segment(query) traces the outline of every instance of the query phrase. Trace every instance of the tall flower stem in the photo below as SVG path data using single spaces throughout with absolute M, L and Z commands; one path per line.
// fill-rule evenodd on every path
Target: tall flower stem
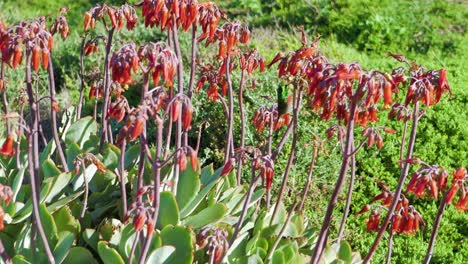
M 152 159 L 153 175 L 153 190 L 154 194 L 153 207 L 153 214 L 152 223 L 155 224 L 157 223 L 158 213 L 159 213 L 160 197 L 160 187 L 161 165 L 162 144 L 163 134 L 163 121 L 158 118 L 156 119 L 157 127 L 156 150 L 154 158 Z M 142 264 L 146 262 L 146 257 L 152 240 L 153 232 L 148 233 L 144 242 L 143 248 L 142 252 L 138 261 L 139 264 Z
M 312 160 L 309 168 L 307 181 L 301 196 L 302 198 L 298 208 L 298 211 L 301 212 L 303 208 L 305 200 L 305 196 L 306 197 L 309 190 L 312 178 L 316 160 L 318 154 L 318 150 L 319 148 L 318 144 L 315 144 L 312 157 Z
M 439 229 L 443 214 L 447 205 L 446 200 L 446 196 L 447 198 L 448 191 L 446 191 L 441 201 L 440 202 L 437 215 L 434 223 L 429 244 L 427 251 L 427 253 L 425 257 L 424 264 L 429 264 L 432 257 L 437 235 Z
M 406 162 L 401 170 L 398 184 L 394 193 L 394 197 L 380 228 L 374 241 L 363 263 L 370 263 L 371 259 L 375 252 L 377 248 L 379 243 L 383 236 L 392 217 L 398 202 L 406 179 L 409 171 L 410 163 Z M 410 159 L 412 157 L 415 143 L 419 118 L 419 102 L 417 102 L 413 110 L 412 121 L 412 125 L 408 147 L 406 155 L 406 159 Z
M 245 115 L 243 103 L 243 93 L 244 75 L 244 71 L 242 71 L 241 74 L 239 86 L 238 101 L 239 105 L 240 119 L 241 123 L 240 140 L 240 147 L 242 153 L 245 146 Z M 237 185 L 241 185 L 241 179 L 242 173 L 243 161 L 241 158 L 238 162 L 237 171 L 236 170 L 237 176 Z
M 0 90 L 1 93 L 4 110 L 4 113 L 7 117 L 9 113 L 9 111 L 8 102 L 6 94 L 6 90 L 5 73 L 5 66 L 3 60 L 1 62 L 0 75 L 0 79 L 3 83 L 3 87 Z M 10 134 L 9 118 L 5 118 L 5 122 L 7 134 Z
M 33 220 L 36 224 L 35 226 L 40 235 L 41 239 L 43 243 L 45 252 L 50 263 L 56 263 L 46 237 L 39 214 L 39 205 L 40 201 L 39 188 L 40 184 L 38 179 L 39 169 L 39 151 L 38 126 L 39 128 L 37 113 L 39 110 L 37 102 L 35 99 L 32 83 L 31 70 L 31 53 L 28 49 L 26 52 L 26 65 L 25 74 L 26 88 L 29 100 L 29 104 L 31 113 L 31 118 L 29 126 L 29 130 L 27 143 L 28 163 L 28 170 L 30 178 L 33 209 L 32 216 Z
M 123 218 L 125 218 L 127 214 L 127 201 L 125 183 L 125 159 L 126 145 L 127 143 L 125 138 L 124 138 L 121 143 L 120 149 L 121 155 L 120 154 L 119 171 L 119 175 L 120 187 L 122 203 L 122 210 Z
M 394 232 L 390 229 L 389 233 L 388 244 L 388 250 L 386 260 L 386 264 L 391 264 L 391 258 L 393 250 L 393 240 Z
M 52 56 L 49 56 L 48 71 L 49 91 L 51 99 L 51 107 L 50 111 L 52 126 L 52 130 L 53 136 L 57 149 L 58 154 L 63 167 L 64 171 L 67 172 L 69 171 L 67 163 L 63 149 L 60 140 L 58 133 L 57 118 L 57 113 L 54 109 L 54 104 L 57 104 L 55 84 L 53 68 L 53 63 Z
M 345 141 L 345 147 L 343 153 L 343 158 L 341 167 L 339 175 L 333 192 L 328 204 L 325 216 L 323 222 L 313 253 L 310 264 L 315 264 L 319 263 L 322 254 L 325 247 L 326 241 L 328 237 L 329 229 L 334 208 L 337 202 L 346 174 L 349 165 L 350 159 L 349 153 L 352 153 L 352 148 L 354 136 L 354 127 L 356 107 L 356 99 L 352 97 L 350 105 L 350 113 L 349 120 L 347 124 L 347 131 Z M 360 92 L 357 90 L 356 94 Z
M 293 135 L 291 147 L 287 165 L 284 173 L 280 190 L 278 196 L 270 222 L 270 226 L 272 224 L 279 209 L 279 204 L 282 202 L 286 188 L 286 186 L 289 176 L 290 171 L 294 161 L 298 135 L 298 120 L 299 112 L 301 108 L 303 89 L 297 87 L 294 92 L 294 96 L 293 100 L 295 103 L 292 122 L 293 122 Z
M 80 74 L 79 72 L 80 80 L 80 87 L 79 100 L 77 108 L 77 120 L 81 118 L 81 114 L 82 110 L 85 84 L 84 83 L 84 47 L 86 42 L 87 34 L 88 36 L 87 31 L 83 37 L 80 48 Z
M 113 37 L 115 28 L 108 29 L 108 33 L 105 52 L 104 73 L 104 91 L 103 104 L 101 120 L 101 135 L 100 139 L 99 152 L 102 152 L 104 145 L 108 138 L 108 134 L 107 111 L 109 106 L 110 98 L 110 89 L 111 85 L 110 74 L 109 67 L 110 69 L 110 55 L 112 44 Z
M 183 61 L 181 53 L 177 26 L 176 19 L 177 18 L 173 17 L 172 35 L 174 43 L 174 47 L 176 55 L 178 59 L 177 72 L 177 76 L 178 94 L 183 94 L 184 90 Z M 177 120 L 176 135 L 176 150 L 180 149 L 182 141 L 182 117 L 183 116 L 179 115 Z M 174 158 L 174 162 L 175 166 L 174 171 L 174 176 L 173 180 L 174 182 L 172 192 L 176 193 L 180 171 L 179 163 L 177 161 L 180 155 L 178 153 Z
M 228 95 L 229 103 L 228 108 L 229 106 L 228 121 L 228 130 L 226 136 L 226 143 L 224 159 L 224 163 L 225 165 L 233 154 L 234 150 L 235 149 L 230 149 L 233 141 L 233 124 L 234 104 L 233 93 L 232 82 L 230 76 L 230 61 L 231 59 L 229 54 L 225 59 L 226 75 L 226 79 L 228 86 Z
M 340 226 L 338 236 L 338 244 L 343 239 L 345 227 L 346 227 L 346 221 L 349 214 L 354 186 L 356 170 L 356 154 L 355 152 L 356 148 L 354 143 L 354 139 L 353 138 L 352 147 L 352 151 L 350 169 L 351 171 L 350 176 L 350 180 L 347 195 L 346 203 L 344 212 Z

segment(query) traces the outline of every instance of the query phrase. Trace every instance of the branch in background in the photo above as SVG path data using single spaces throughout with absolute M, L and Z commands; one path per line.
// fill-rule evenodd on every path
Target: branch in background
M 245 115 L 243 103 L 243 88 L 245 71 L 243 70 L 242 69 L 241 74 L 239 86 L 238 101 L 239 105 L 240 121 L 241 121 L 240 128 L 241 128 L 240 135 L 240 144 L 239 148 L 241 149 L 241 157 L 243 154 L 243 150 L 245 146 Z M 243 163 L 243 159 L 242 158 L 238 160 L 238 165 L 236 173 L 237 173 L 237 185 L 241 185 L 241 180 Z M 271 154 L 270 152 L 269 155 Z
M 341 244 L 340 243 L 343 238 L 346 225 L 346 221 L 348 216 L 351 204 L 353 191 L 354 187 L 355 178 L 356 170 L 356 153 L 355 148 L 354 139 L 353 139 L 351 152 L 353 153 L 351 156 L 350 172 L 351 170 L 350 178 L 349 187 L 348 189 L 346 203 L 344 212 L 340 226 L 338 236 L 338 244 Z
M 83 37 L 80 48 L 80 74 L 79 72 L 80 80 L 80 87 L 79 100 L 77 108 L 77 120 L 81 119 L 81 115 L 83 104 L 83 99 L 84 95 L 83 95 L 85 87 L 84 80 L 84 49 L 86 41 L 88 34 L 86 31 Z

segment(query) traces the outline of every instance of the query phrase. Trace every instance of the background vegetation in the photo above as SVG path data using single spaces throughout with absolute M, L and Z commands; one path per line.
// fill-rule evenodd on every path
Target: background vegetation
M 231 1 L 218 1 L 226 12 L 249 22 L 253 32 L 252 46 L 270 61 L 276 51 L 296 49 L 300 44 L 296 28 L 303 25 L 311 40 L 319 33 L 322 37 L 320 48 L 331 60 L 344 62 L 357 61 L 365 68 L 389 70 L 395 65 L 393 60 L 386 56 L 387 51 L 401 54 L 429 68 L 447 68 L 453 96 L 428 111 L 420 124 L 418 140 L 416 144 L 415 155 L 430 164 L 439 164 L 451 172 L 459 166 L 468 166 L 468 121 L 467 114 L 468 92 L 466 88 L 468 81 L 466 66 L 468 62 L 468 6 L 457 1 L 349 0 L 324 1 L 318 0 L 235 0 Z M 72 0 L 0 1 L 0 19 L 9 24 L 25 18 L 54 13 L 62 6 L 68 6 L 70 10 L 68 17 L 72 36 L 57 46 L 54 59 L 58 60 L 56 69 L 62 109 L 74 104 L 78 97 L 78 56 L 82 26 L 82 14 L 98 1 Z M 358 180 L 351 213 L 355 213 L 378 192 L 377 181 L 383 181 L 393 187 L 396 183 L 399 170 L 397 156 L 399 145 L 397 136 L 387 136 L 384 149 L 360 152 L 358 158 Z M 442 221 L 433 263 L 461 263 L 468 258 L 468 216 L 449 207 Z M 323 155 L 319 157 L 312 187 L 314 191 L 306 199 L 306 212 L 312 224 L 318 228 L 339 166 L 337 145 L 330 142 L 327 146 L 328 156 Z M 430 228 L 411 236 L 396 236 L 393 261 L 397 263 L 421 263 L 430 233 Z M 222 110 L 219 105 L 211 106 L 213 111 L 196 112 L 196 120 L 208 120 L 214 129 L 204 137 L 202 144 L 211 148 L 205 153 L 200 153 L 206 162 L 219 160 L 222 151 L 217 148 L 216 141 L 223 133 L 224 122 L 217 123 L 217 117 Z M 276 80 L 274 71 L 269 71 L 257 80 L 257 88 L 247 91 L 247 116 L 251 117 L 257 106 L 268 101 L 265 96 L 275 96 Z M 351 242 L 353 249 L 365 254 L 375 236 L 365 232 L 364 216 L 349 218 L 346 239 Z M 293 196 L 305 182 L 307 166 L 311 159 L 312 147 L 304 147 L 299 150 L 297 163 L 293 170 L 289 185 Z M 325 126 L 313 113 L 300 122 L 300 146 L 309 146 L 312 132 L 324 138 Z M 429 199 L 411 199 L 430 227 L 437 211 L 437 203 Z M 158 32 L 147 33 L 140 24 L 137 30 L 123 33 L 119 41 L 123 42 L 127 39 L 141 42 L 160 37 Z M 383 245 L 374 259 L 375 263 L 382 263 L 386 252 Z M 251 143 L 256 141 L 255 129 L 249 125 L 247 138 Z M 391 123 L 381 124 L 401 130 L 400 123 Z M 22 85 L 22 76 L 10 80 L 16 82 L 19 89 Z M 205 104 L 204 99 L 196 99 L 195 106 Z M 277 178 L 273 188 L 278 187 L 281 179 Z M 280 158 L 280 169 L 287 162 Z M 18 93 L 16 89 L 10 89 L 8 93 Z M 125 1 L 110 1 L 115 5 Z M 59 68 L 60 65 L 71 65 L 66 68 Z M 90 60 L 102 60 L 96 56 Z M 335 222 L 333 226 L 337 228 L 339 223 Z

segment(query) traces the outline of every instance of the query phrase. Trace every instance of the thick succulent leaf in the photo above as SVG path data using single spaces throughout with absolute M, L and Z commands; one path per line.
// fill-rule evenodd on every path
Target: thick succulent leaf
M 192 263 L 193 257 L 193 253 L 194 249 L 193 247 L 194 243 L 193 238 L 194 235 L 190 229 L 180 226 L 173 226 L 169 225 L 164 228 L 161 232 L 161 238 L 164 245 L 170 245 L 174 246 L 176 250 L 174 254 L 172 254 L 167 263 Z
M 98 126 L 95 120 L 91 116 L 87 116 L 77 121 L 70 126 L 65 136 L 65 142 L 67 145 L 70 144 L 75 143 L 82 147 L 92 134 L 96 134 L 98 131 Z
M 104 264 L 123 264 L 125 263 L 121 256 L 119 254 L 115 249 L 108 246 L 106 241 L 99 241 L 98 244 L 98 253 L 102 260 Z
M 193 216 L 187 217 L 184 222 L 186 225 L 191 226 L 195 229 L 198 229 L 207 225 L 212 225 L 222 218 L 223 218 L 227 211 L 226 205 L 222 204 L 216 204 L 214 205 L 204 209 L 197 214 Z
M 47 236 L 48 241 L 51 247 L 53 247 L 57 244 L 58 236 L 57 227 L 54 220 L 52 216 L 46 207 L 44 203 L 39 205 L 39 210 L 40 220 L 41 220 L 44 231 Z
M 149 254 L 147 261 L 147 263 L 156 264 L 167 264 L 171 263 L 169 261 L 172 256 L 175 252 L 176 248 L 173 246 L 166 245 L 156 249 Z
M 351 263 L 353 258 L 352 254 L 352 250 L 351 247 L 347 241 L 342 240 L 340 243 L 340 247 L 338 251 L 338 258 L 342 260 L 346 263 L 349 264 Z
M 90 264 L 96 264 L 98 263 L 93 256 L 91 252 L 87 249 L 83 247 L 75 247 L 71 248 L 67 256 L 63 262 L 63 264 L 81 264 L 85 263 Z
M 164 228 L 165 226 L 170 225 L 177 225 L 179 221 L 179 211 L 177 203 L 175 198 L 172 192 L 161 192 L 160 197 L 160 204 L 158 220 L 156 226 L 160 230 Z
M 73 234 L 73 233 L 66 231 L 59 234 L 59 239 L 55 248 L 53 252 L 54 257 L 57 264 L 61 263 L 65 259 L 68 254 L 70 249 L 73 244 L 75 238 Z
M 199 173 L 194 170 L 193 169 L 189 161 L 188 160 L 187 168 L 180 174 L 179 181 L 177 185 L 177 194 L 176 198 L 178 206 L 181 208 L 183 208 L 196 196 L 200 189 L 200 178 Z

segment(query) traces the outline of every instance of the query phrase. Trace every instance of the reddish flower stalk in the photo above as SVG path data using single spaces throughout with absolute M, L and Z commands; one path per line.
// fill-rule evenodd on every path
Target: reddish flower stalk
M 273 222 L 279 209 L 279 204 L 282 202 L 286 188 L 287 181 L 289 177 L 289 174 L 293 165 L 294 160 L 295 156 L 295 151 L 297 143 L 298 131 L 298 121 L 299 113 L 301 108 L 303 92 L 303 89 L 295 85 L 294 97 L 293 100 L 294 104 L 293 117 L 293 134 L 290 152 L 287 165 L 284 173 L 281 186 L 276 203 L 274 209 L 271 219 L 270 226 Z
M 106 41 L 105 57 L 104 66 L 104 99 L 102 111 L 101 130 L 101 134 L 99 148 L 99 152 L 102 152 L 105 143 L 108 139 L 107 111 L 109 106 L 110 96 L 110 85 L 111 87 L 110 78 L 110 69 L 109 71 L 110 63 L 110 55 L 115 28 L 111 28 L 108 32 L 108 35 Z
M 54 106 L 58 105 L 57 104 L 57 100 L 55 94 L 55 83 L 53 69 L 53 63 L 52 58 L 53 57 L 49 56 L 48 71 L 49 86 L 49 90 L 51 99 L 51 107 L 50 111 L 52 126 L 52 130 L 53 136 L 57 149 L 62 166 L 64 171 L 67 172 L 69 171 L 66 158 L 62 147 L 58 133 L 57 118 L 57 110 Z
M 173 20 L 172 33 L 172 37 L 173 37 L 175 53 L 176 53 L 178 61 L 177 68 L 177 76 L 178 94 L 183 94 L 184 90 L 183 62 L 180 47 L 178 35 L 178 31 L 175 16 Z M 176 144 L 175 148 L 180 149 L 182 141 L 182 118 L 180 114 L 177 119 L 176 136 Z M 180 170 L 179 163 L 176 161 L 179 159 L 179 155 L 176 155 L 174 161 L 175 166 L 174 171 L 174 177 L 173 192 L 176 193 L 178 181 Z
M 80 88 L 79 99 L 77 109 L 77 120 L 81 119 L 81 114 L 82 110 L 85 84 L 84 83 L 84 52 L 86 41 L 87 36 L 89 35 L 85 31 L 80 48 Z
M 369 263 L 379 244 L 384 234 L 387 229 L 387 227 L 391 220 L 396 207 L 400 198 L 401 193 L 406 179 L 408 175 L 410 165 L 409 161 L 403 165 L 403 167 L 401 170 L 398 184 L 394 193 L 394 196 L 385 218 L 378 232 L 373 244 L 370 249 L 363 263 Z M 416 138 L 418 122 L 420 117 L 419 116 L 419 102 L 416 102 L 413 111 L 412 123 L 412 127 L 406 155 L 406 159 L 412 158 L 413 154 L 414 146 Z
M 356 171 L 356 157 L 354 140 L 353 139 L 352 148 L 352 152 L 355 153 L 351 155 L 351 163 L 350 170 L 351 172 L 349 185 L 347 195 L 346 203 L 343 216 L 341 222 L 338 235 L 338 243 L 340 243 L 343 238 L 346 225 L 346 221 L 348 216 L 351 204 L 353 191 L 354 190 L 354 186 Z
M 155 155 L 152 159 L 153 175 L 153 210 L 152 222 L 156 223 L 158 218 L 160 201 L 160 188 L 161 166 L 161 159 L 160 159 L 162 152 L 163 130 L 163 122 L 160 118 L 156 118 L 157 131 L 156 146 L 156 150 Z M 146 257 L 151 243 L 152 237 L 154 232 L 149 232 L 144 242 L 142 252 L 138 261 L 139 264 L 146 263 Z
M 321 257 L 326 244 L 327 239 L 332 216 L 334 207 L 336 203 L 344 181 L 348 167 L 350 159 L 349 155 L 352 151 L 352 147 L 354 139 L 354 121 L 356 110 L 356 100 L 351 99 L 350 105 L 349 118 L 347 125 L 347 129 L 345 141 L 345 146 L 343 154 L 343 158 L 339 176 L 336 183 L 335 188 L 330 199 L 324 219 L 322 223 L 322 227 L 319 234 L 313 253 L 310 264 L 315 264 L 319 263 Z M 360 93 L 357 90 L 356 93 Z
M 302 210 L 306 199 L 303 198 L 307 197 L 307 195 L 309 190 L 312 179 L 314 169 L 317 156 L 318 155 L 319 145 L 320 144 L 316 143 L 315 142 L 314 147 L 312 158 L 309 169 L 308 174 L 307 180 L 305 185 L 301 196 L 303 199 L 301 199 L 298 209 L 299 212 L 303 211 Z
M 231 149 L 231 145 L 233 145 L 233 128 L 234 116 L 233 118 L 234 110 L 234 104 L 233 93 L 232 82 L 230 76 L 230 55 L 227 55 L 225 59 L 226 75 L 226 81 L 228 85 L 228 96 L 229 100 L 228 109 L 229 110 L 228 115 L 228 129 L 226 137 L 226 143 L 224 159 L 224 163 L 226 163 L 230 157 L 232 157 L 234 150 L 235 149 Z
M 0 90 L 2 98 L 4 110 L 5 115 L 8 116 L 9 112 L 8 102 L 5 89 L 6 89 L 5 74 L 5 67 L 3 59 L 1 62 L 0 75 Z M 10 132 L 9 120 L 7 117 L 5 120 L 6 131 L 8 135 Z

